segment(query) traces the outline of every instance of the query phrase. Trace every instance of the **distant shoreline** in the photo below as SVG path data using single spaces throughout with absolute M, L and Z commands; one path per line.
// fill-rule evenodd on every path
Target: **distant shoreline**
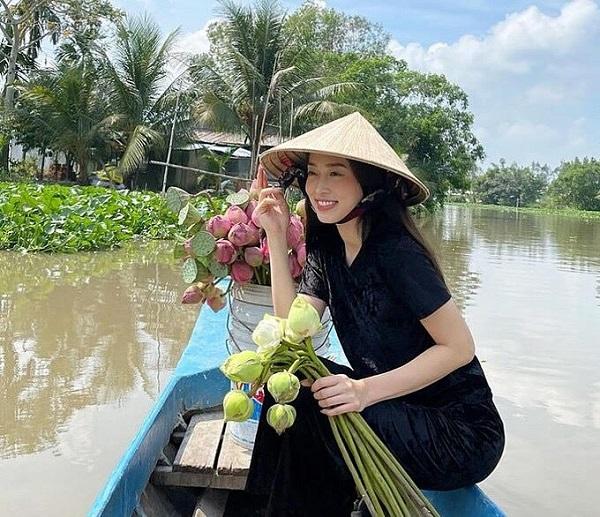
M 524 212 L 543 215 L 558 215 L 570 217 L 575 217 L 583 219 L 596 219 L 600 220 L 600 211 L 587 211 L 568 208 L 549 208 L 527 207 L 515 207 L 502 205 L 484 204 L 468 202 L 447 202 L 444 204 L 451 206 L 465 206 L 484 209 L 493 209 L 508 212 Z

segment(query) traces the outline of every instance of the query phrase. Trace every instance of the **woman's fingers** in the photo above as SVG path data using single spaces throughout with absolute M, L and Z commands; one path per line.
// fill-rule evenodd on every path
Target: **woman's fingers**
M 342 404 L 351 403 L 353 398 L 350 394 L 344 393 L 322 399 L 317 402 L 321 408 L 328 408 Z
M 322 388 L 314 393 L 314 398 L 318 400 L 326 399 L 344 392 L 345 391 L 344 387 L 340 382 L 330 387 Z
M 334 416 L 350 412 L 358 411 L 354 404 L 350 403 L 351 404 L 343 404 L 330 409 L 322 409 L 321 412 L 327 416 Z
M 312 391 L 316 392 L 323 389 L 338 385 L 342 385 L 349 386 L 350 384 L 348 376 L 344 374 L 334 374 L 317 379 L 314 383 L 312 387 Z
M 275 187 L 270 187 L 261 190 L 259 196 L 259 202 L 266 198 L 274 197 L 280 199 L 284 199 L 283 193 L 281 188 Z

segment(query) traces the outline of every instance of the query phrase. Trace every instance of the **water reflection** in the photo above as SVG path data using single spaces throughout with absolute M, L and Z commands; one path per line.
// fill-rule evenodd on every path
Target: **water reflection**
M 452 218 L 458 217 L 455 212 L 471 214 L 471 243 L 470 268 L 478 273 L 480 282 L 474 302 L 468 305 L 465 312 L 476 340 L 478 356 L 482 361 L 507 429 L 507 448 L 500 466 L 485 485 L 511 515 L 594 515 L 595 486 L 592 480 L 600 476 L 600 408 L 598 390 L 600 383 L 600 306 L 598 292 L 600 280 L 600 221 L 585 221 L 574 218 L 461 207 L 448 207 Z
M 444 273 L 446 281 L 455 301 L 463 310 L 473 303 L 473 299 L 480 285 L 479 273 L 472 266 L 473 240 L 473 221 L 471 212 L 450 207 L 446 207 L 445 211 L 426 221 L 423 230 L 426 236 L 438 254 Z
M 0 375 L 2 408 L 0 418 L 0 455 L 5 458 L 39 451 L 53 446 L 75 412 L 85 407 L 119 401 L 135 390 L 141 390 L 153 399 L 160 390 L 161 370 L 172 369 L 189 337 L 197 312 L 176 303 L 183 285 L 170 254 L 171 244 L 151 242 L 129 246 L 120 251 L 71 255 L 19 255 L 8 253 L 0 254 L 0 290 L 2 294 L 0 318 Z

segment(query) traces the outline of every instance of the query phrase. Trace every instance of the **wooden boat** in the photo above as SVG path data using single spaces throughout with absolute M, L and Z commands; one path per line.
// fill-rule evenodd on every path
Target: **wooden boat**
M 170 380 L 146 418 L 138 432 L 95 501 L 88 515 L 105 517 L 144 516 L 222 516 L 230 491 L 243 489 L 250 460 L 250 452 L 236 445 L 229 437 L 219 409 L 224 395 L 229 389 L 229 382 L 217 368 L 225 358 L 226 308 L 216 314 L 208 310 L 201 310 L 189 342 Z M 424 491 L 426 495 L 443 517 L 500 517 L 506 514 L 475 485 L 459 490 L 442 492 Z M 339 347 L 337 336 L 332 332 L 332 347 Z

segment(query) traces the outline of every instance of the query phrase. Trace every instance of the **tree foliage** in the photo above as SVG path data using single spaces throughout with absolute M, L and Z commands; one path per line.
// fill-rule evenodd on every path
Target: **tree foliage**
M 196 114 L 198 120 L 202 125 L 219 130 L 238 131 L 245 134 L 251 147 L 251 174 L 254 169 L 264 133 L 286 134 L 288 125 L 292 127 L 296 118 L 331 119 L 350 111 L 351 107 L 332 102 L 333 95 L 351 86 L 330 81 L 314 75 L 316 62 L 314 51 L 292 38 L 286 28 L 286 15 L 275 0 L 258 0 L 253 7 L 242 6 L 229 0 L 222 0 L 223 21 L 212 26 L 209 32 L 211 43 L 211 53 L 196 57 L 191 64 L 190 72 L 198 91 Z
M 177 31 L 172 32 L 163 40 L 158 25 L 146 16 L 128 18 L 118 26 L 115 44 L 115 57 L 105 57 L 104 66 L 112 109 L 111 122 L 117 136 L 116 142 L 122 153 L 119 168 L 126 177 L 142 164 L 152 149 L 164 149 L 177 96 L 175 80 L 167 81 L 167 65 L 172 53 Z
M 63 63 L 51 70 L 40 72 L 25 88 L 21 97 L 16 121 L 22 135 L 21 142 L 33 145 L 35 141 L 44 150 L 48 148 L 64 152 L 66 156 L 74 159 L 78 163 L 79 178 L 82 183 L 87 182 L 87 168 L 91 160 L 104 152 L 104 148 L 108 145 L 107 120 L 109 105 L 103 101 L 97 90 L 98 75 L 95 70 L 82 64 L 74 65 Z
M 331 8 L 326 7 L 313 0 L 308 0 L 302 4 L 300 8 L 290 14 L 286 21 L 285 29 L 295 46 L 302 48 L 307 48 L 320 52 L 371 54 L 380 55 L 385 54 L 391 36 L 379 25 L 361 16 L 351 16 Z
M 600 161 L 594 158 L 585 158 L 581 160 L 577 157 L 575 160 L 562 163 L 558 170 L 558 175 L 551 185 L 549 189 L 548 195 L 550 203 L 559 207 L 568 207 L 583 210 L 591 210 L 596 211 L 600 210 Z
M 348 81 L 360 84 L 358 90 L 339 95 L 340 102 L 356 105 L 404 159 L 408 166 L 424 180 L 432 192 L 433 202 L 442 202 L 449 188 L 463 189 L 468 186 L 470 177 L 477 163 L 484 155 L 483 149 L 472 131 L 473 116 L 468 107 L 468 97 L 461 88 L 449 82 L 443 75 L 425 74 L 410 70 L 405 62 L 388 55 L 369 55 L 328 53 L 324 58 L 328 69 L 337 73 L 341 81 Z
M 482 202 L 488 204 L 515 206 L 530 206 L 540 201 L 546 190 L 550 171 L 547 165 L 543 166 L 537 163 L 533 163 L 529 166 L 520 166 L 514 163 L 508 165 L 502 159 L 499 164 L 493 164 L 481 175 L 476 177 L 473 182 L 473 191 L 476 197 Z

